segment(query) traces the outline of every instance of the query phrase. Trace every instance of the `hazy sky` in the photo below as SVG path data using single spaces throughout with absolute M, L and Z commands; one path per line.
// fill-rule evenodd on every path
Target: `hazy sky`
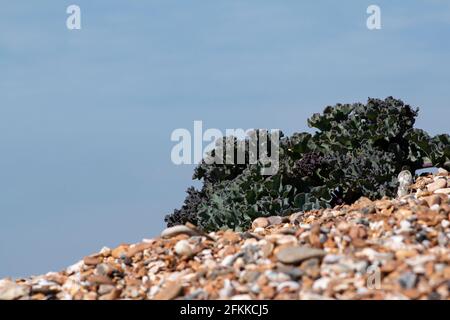
M 330 104 L 363 101 L 369 96 L 382 98 L 392 95 L 422 109 L 417 125 L 432 133 L 448 133 L 450 113 L 450 1 L 392 1 L 204 0 L 50 1 L 0 0 L 0 276 L 22 276 L 59 270 L 106 246 L 114 247 L 122 242 L 134 242 L 157 235 L 164 228 L 163 216 L 181 205 L 185 189 L 191 184 L 192 166 L 174 166 L 170 159 L 171 148 L 170 133 L 177 128 L 193 129 L 193 120 L 202 120 L 206 128 L 279 128 L 288 133 L 306 130 L 306 118 Z M 82 30 L 70 31 L 66 28 L 66 7 L 71 4 L 80 5 L 82 14 Z M 371 31 L 366 28 L 367 8 L 371 3 L 381 6 L 382 30 Z

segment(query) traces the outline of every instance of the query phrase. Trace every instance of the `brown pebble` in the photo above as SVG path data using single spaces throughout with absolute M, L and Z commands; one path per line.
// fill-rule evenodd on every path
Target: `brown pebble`
M 101 263 L 103 261 L 102 257 L 96 256 L 88 256 L 83 259 L 84 264 L 90 266 L 96 265 Z
M 164 284 L 164 286 L 160 290 L 155 296 L 154 299 L 157 300 L 171 300 L 177 297 L 182 291 L 182 287 L 180 283 L 175 281 L 169 281 Z
M 269 226 L 269 220 L 268 222 L 267 218 L 261 217 L 256 219 L 255 219 L 252 224 L 252 228 L 254 229 L 259 228 L 267 228 L 265 227 Z

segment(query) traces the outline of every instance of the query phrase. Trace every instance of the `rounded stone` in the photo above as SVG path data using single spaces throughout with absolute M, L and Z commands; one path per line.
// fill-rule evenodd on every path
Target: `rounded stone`
M 450 194 L 450 188 L 441 188 L 443 189 L 438 189 L 433 192 L 436 194 Z
M 429 207 L 432 207 L 434 205 L 439 205 L 441 202 L 441 198 L 437 195 L 433 195 L 431 196 L 430 196 L 423 198 L 425 200 Z
M 191 236 L 197 235 L 197 232 L 194 230 L 186 226 L 182 225 L 177 225 L 179 226 L 175 226 L 167 228 L 161 233 L 161 237 L 164 238 L 169 238 L 174 237 L 181 234 L 185 234 Z
M 268 219 L 263 217 L 258 217 L 260 218 L 255 219 L 252 224 L 252 228 L 254 229 L 259 228 L 265 228 L 270 225 Z
M 175 251 L 177 255 L 182 256 L 192 256 L 193 254 L 193 249 L 190 243 L 186 240 L 181 240 L 177 242 L 174 248 Z
M 313 258 L 320 258 L 326 255 L 325 251 L 318 249 L 306 247 L 292 246 L 293 247 L 288 247 L 281 250 L 277 252 L 276 256 L 279 261 L 286 264 L 297 264 L 305 260 Z
M 296 212 L 298 213 L 294 213 L 289 216 L 289 222 L 292 224 L 296 224 L 300 222 L 302 217 L 304 214 L 304 212 Z
M 268 221 L 270 225 L 278 225 L 283 223 L 283 218 L 280 216 L 271 216 L 267 218 Z
M 430 192 L 433 192 L 439 189 L 442 189 L 446 187 L 447 185 L 447 180 L 444 178 L 440 178 L 435 181 L 436 182 L 431 183 L 427 186 L 427 190 Z
M 284 290 L 291 291 L 297 291 L 300 287 L 301 286 L 297 283 L 299 282 L 291 281 L 281 282 L 277 287 L 277 291 L 279 292 Z
M 164 285 L 154 297 L 155 300 L 171 300 L 175 298 L 182 293 L 183 289 L 183 288 L 180 283 L 179 283 L 175 281 L 167 281 Z
M 30 290 L 29 288 L 25 286 L 19 285 L 12 281 L 7 279 L 3 279 L 5 280 L 0 280 L 0 300 L 14 300 L 20 298 L 20 297 L 28 295 Z

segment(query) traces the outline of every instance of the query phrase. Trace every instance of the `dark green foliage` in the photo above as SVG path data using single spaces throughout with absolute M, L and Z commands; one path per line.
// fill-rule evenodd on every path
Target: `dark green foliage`
M 395 195 L 397 184 L 396 176 L 401 170 L 408 169 L 413 172 L 430 162 L 435 166 L 450 166 L 450 138 L 447 134 L 431 137 L 422 130 L 413 128 L 418 111 L 396 99 L 389 97 L 384 100 L 370 98 L 366 104 L 338 104 L 333 107 L 326 107 L 322 114 L 315 114 L 307 121 L 310 127 L 318 129 L 314 134 L 298 133 L 280 139 L 279 170 L 275 175 L 263 177 L 260 173 L 261 163 L 253 164 L 210 164 L 204 161 L 195 169 L 194 179 L 203 180 L 204 185 L 200 192 L 190 188 L 185 203 L 181 209 L 166 217 L 168 226 L 189 221 L 206 230 L 214 230 L 223 228 L 244 229 L 248 227 L 253 219 L 260 216 L 285 215 L 296 211 L 331 207 L 338 204 L 353 202 L 362 196 L 373 198 Z M 224 146 L 232 143 L 234 150 L 244 145 L 248 148 L 250 141 L 239 142 L 235 137 L 223 138 Z M 223 150 L 224 159 L 238 161 L 234 154 L 228 154 Z M 208 157 L 214 157 L 221 147 L 219 145 Z M 247 163 L 250 156 L 246 148 L 245 159 Z
M 194 224 L 197 224 L 197 208 L 200 203 L 207 200 L 205 193 L 201 191 L 197 191 L 194 187 L 191 187 L 186 190 L 187 196 L 181 209 L 175 209 L 173 214 L 165 216 L 165 221 L 168 227 L 180 224 L 184 224 L 188 221 Z

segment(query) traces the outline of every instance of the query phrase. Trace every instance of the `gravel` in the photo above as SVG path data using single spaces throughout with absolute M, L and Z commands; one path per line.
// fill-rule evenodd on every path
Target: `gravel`
M 191 225 L 172 227 L 163 231 L 160 237 L 135 244 L 122 244 L 115 248 L 102 248 L 99 253 L 89 255 L 62 271 L 23 279 L 0 279 L 0 300 L 13 300 L 82 299 L 86 300 L 141 299 L 443 299 L 449 299 L 450 273 L 450 197 L 445 189 L 450 178 L 447 171 L 439 170 L 436 177 L 431 175 L 419 177 L 408 189 L 408 193 L 396 199 L 385 198 L 373 201 L 363 197 L 351 205 L 342 205 L 334 208 L 295 213 L 288 217 L 258 218 L 247 232 L 221 231 L 204 234 Z

